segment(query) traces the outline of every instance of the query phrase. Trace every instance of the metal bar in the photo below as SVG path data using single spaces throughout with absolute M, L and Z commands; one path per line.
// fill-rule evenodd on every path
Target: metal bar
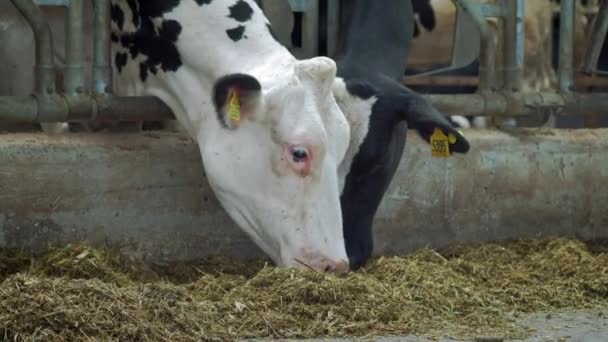
M 83 0 L 71 0 L 67 13 L 66 38 L 66 63 L 64 79 L 64 92 L 70 95 L 82 93 L 84 89 L 84 75 L 83 36 Z
M 171 120 L 175 119 L 170 109 L 159 99 L 155 97 L 126 97 L 104 96 L 91 97 L 85 96 L 77 103 L 66 101 L 60 95 L 54 95 L 42 102 L 34 96 L 26 97 L 0 97 L 0 120 L 36 122 L 99 121 L 132 121 L 155 120 Z M 608 93 L 568 93 L 546 92 L 532 93 L 496 92 L 455 95 L 425 95 L 432 105 L 447 115 L 459 115 L 508 117 L 551 114 L 559 115 L 565 112 L 571 114 L 582 114 L 605 115 L 608 107 Z
M 605 41 L 606 35 L 608 32 L 608 1 L 603 1 L 596 17 L 593 23 L 592 31 L 590 38 L 587 42 L 586 50 L 587 52 L 585 60 L 585 64 L 583 70 L 586 73 L 592 74 L 596 69 L 603 45 Z
M 38 107 L 38 100 L 33 96 L 20 97 L 14 96 L 0 96 L 0 120 L 7 121 L 13 121 L 36 122 L 39 110 Z
M 503 72 L 504 76 L 504 90 L 515 92 L 521 91 L 523 83 L 524 51 L 524 30 L 525 4 L 523 0 L 506 0 L 502 3 L 506 6 L 506 14 L 504 18 L 504 33 L 503 37 L 504 41 L 504 68 Z
M 93 90 L 98 94 L 106 94 L 112 92 L 112 71 L 110 61 L 110 0 L 94 0 L 94 10 L 95 14 L 94 27 L 94 55 L 93 78 Z
M 479 6 L 481 13 L 484 17 L 502 17 L 505 15 L 505 11 L 503 6 L 495 4 L 476 4 L 476 6 Z
M 25 18 L 31 26 L 34 36 L 36 48 L 35 57 L 36 61 L 35 70 L 35 92 L 39 94 L 52 94 L 56 91 L 55 77 L 55 73 L 53 61 L 53 42 L 50 27 L 39 7 L 31 0 L 11 0 L 13 4 Z
M 335 56 L 338 44 L 340 9 L 338 0 L 329 0 L 327 3 L 327 52 L 328 56 Z
M 495 34 L 493 30 L 488 25 L 485 18 L 481 12 L 480 8 L 475 5 L 469 0 L 454 0 L 455 4 L 470 14 L 471 17 L 475 22 L 480 31 L 481 39 L 479 75 L 480 83 L 479 90 L 483 92 L 490 90 L 493 86 L 493 83 L 495 79 L 495 69 L 494 65 L 495 57 L 495 46 L 494 42 Z
M 171 120 L 176 119 L 170 110 L 159 98 L 143 96 L 139 97 L 91 96 L 83 95 L 79 101 L 66 101 L 61 95 L 49 96 L 42 102 L 34 96 L 22 97 L 0 96 L 0 120 L 32 122 L 57 122 L 80 121 L 131 121 L 154 120 Z
M 571 91 L 573 84 L 573 78 L 574 74 L 573 69 L 574 33 L 574 22 L 575 4 L 573 0 L 561 0 L 560 6 L 560 27 L 559 50 L 559 55 L 558 78 L 559 87 L 562 92 L 567 92 Z
M 101 96 L 96 99 L 97 113 L 93 120 L 96 121 L 143 121 L 147 120 L 154 121 L 175 120 L 175 117 L 169 107 L 164 104 L 160 99 L 150 96 L 136 96 L 128 97 L 106 96 Z
M 307 10 L 303 12 L 302 25 L 302 46 L 305 58 L 310 58 L 315 56 L 318 54 L 318 50 L 319 22 L 319 0 L 309 0 L 309 4 Z
M 429 95 L 425 96 L 438 110 L 448 115 L 495 116 L 504 116 L 508 117 L 551 114 L 558 115 L 565 113 L 574 114 L 606 115 L 605 108 L 608 108 L 608 93 L 565 93 L 545 92 L 523 94 L 525 93 L 504 93 L 467 94 L 459 95 Z
M 61 6 L 65 7 L 69 6 L 70 0 L 34 0 L 36 4 L 40 5 L 41 6 Z

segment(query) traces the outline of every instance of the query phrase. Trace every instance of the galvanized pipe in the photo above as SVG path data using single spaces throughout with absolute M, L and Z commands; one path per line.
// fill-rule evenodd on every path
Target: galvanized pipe
M 340 14 L 340 10 L 339 1 L 334 0 L 327 2 L 327 18 L 326 22 L 327 26 L 327 56 L 335 56 L 338 47 L 338 43 Z
M 120 121 L 171 120 L 176 119 L 171 111 L 160 99 L 153 97 L 82 96 L 78 102 L 68 101 L 56 94 L 42 104 L 34 97 L 0 97 L 0 120 L 36 122 L 97 121 Z M 553 114 L 559 115 L 565 112 L 569 113 L 605 115 L 608 107 L 608 93 L 571 93 L 541 92 L 537 93 L 489 92 L 484 93 L 453 95 L 425 95 L 431 104 L 446 115 L 461 115 L 506 117 Z
M 39 95 L 53 94 L 56 89 L 55 71 L 53 61 L 53 42 L 50 27 L 39 7 L 31 0 L 11 0 L 13 4 L 25 18 L 30 25 L 33 32 L 36 46 L 35 50 L 35 92 Z
M 106 94 L 112 92 L 112 70 L 110 62 L 110 50 L 111 46 L 110 35 L 110 0 L 94 0 L 94 12 L 95 16 L 94 25 L 94 55 L 93 78 L 93 90 L 98 94 Z
M 507 91 L 516 92 L 521 91 L 524 77 L 524 32 L 525 5 L 524 0 L 505 0 L 503 3 L 506 8 L 506 12 L 504 18 L 504 33 L 503 37 L 504 41 L 504 68 L 503 72 L 504 78 L 504 85 L 503 89 Z
M 319 19 L 318 15 L 319 9 L 319 0 L 308 0 L 309 4 L 306 12 L 303 13 L 302 28 L 302 38 L 303 50 L 305 58 L 310 58 L 317 55 L 318 51 Z
M 175 118 L 170 109 L 159 99 L 155 97 L 129 97 L 99 96 L 93 97 L 86 95 L 81 96 L 78 101 L 66 101 L 61 95 L 48 96 L 46 101 L 42 103 L 34 96 L 23 97 L 5 96 L 0 96 L 0 120 L 30 122 L 58 122 L 91 121 L 132 121 L 155 120 L 174 120 Z
M 425 96 L 438 110 L 447 115 L 462 115 L 507 117 L 554 114 L 559 115 L 564 113 L 579 114 L 606 115 L 606 108 L 608 108 L 608 93 L 562 93 L 550 92 L 528 93 L 497 92 L 497 93 L 464 94 L 460 95 L 429 95 Z
M 488 25 L 480 7 L 469 0 L 454 0 L 455 4 L 468 13 L 476 24 L 480 32 L 481 40 L 480 50 L 479 83 L 479 91 L 483 92 L 491 90 L 493 87 L 493 83 L 495 80 L 495 33 Z
M 64 79 L 64 90 L 66 94 L 71 95 L 82 93 L 84 90 L 84 80 L 83 29 L 83 0 L 71 0 L 68 7 L 67 14 L 66 37 L 66 45 L 65 49 L 66 57 L 66 63 Z
M 583 70 L 587 73 L 592 74 L 596 69 L 603 45 L 604 45 L 606 35 L 608 32 L 608 1 L 603 1 L 596 17 L 593 23 L 592 30 L 590 38 L 587 42 L 586 50 L 587 52 Z
M 39 109 L 37 99 L 33 96 L 18 97 L 16 96 L 0 96 L 0 120 L 11 121 L 36 122 L 38 118 Z
M 573 68 L 574 63 L 573 59 L 574 43 L 574 21 L 575 5 L 574 0 L 561 0 L 560 7 L 560 27 L 559 50 L 558 81 L 560 90 L 563 92 L 570 92 L 572 88 L 574 75 Z

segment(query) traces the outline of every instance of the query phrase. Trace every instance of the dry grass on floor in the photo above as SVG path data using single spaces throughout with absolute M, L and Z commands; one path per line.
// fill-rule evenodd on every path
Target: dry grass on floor
M 80 244 L 53 251 L 31 260 L 9 251 L 0 252 L 0 335 L 8 340 L 31 340 L 35 335 L 42 340 L 106 340 L 111 339 L 149 341 L 230 340 L 249 337 L 312 337 L 417 334 L 440 337 L 444 335 L 466 337 L 479 335 L 522 336 L 526 334 L 506 318 L 512 314 L 564 308 L 608 308 L 608 253 L 602 248 L 591 248 L 582 242 L 565 239 L 549 239 L 540 241 L 519 241 L 510 243 L 455 247 L 441 252 L 425 249 L 404 257 L 386 257 L 373 260 L 364 270 L 341 277 L 321 274 L 308 270 L 278 269 L 259 261 L 243 263 L 217 258 L 191 265 L 172 265 L 165 267 L 144 267 L 101 249 L 96 249 Z

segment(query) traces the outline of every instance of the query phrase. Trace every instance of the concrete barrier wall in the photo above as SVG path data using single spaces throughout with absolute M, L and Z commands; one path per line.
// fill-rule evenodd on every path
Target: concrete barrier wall
M 175 133 L 139 135 L 76 134 L 54 137 L 38 134 L 0 134 L 0 246 L 20 247 L 34 251 L 83 239 L 96 243 L 105 243 L 154 261 L 190 260 L 212 254 L 220 254 L 244 258 L 262 256 L 261 252 L 233 223 L 218 204 L 205 179 L 197 147 L 188 139 Z M 530 130 L 513 133 L 480 130 L 465 132 L 474 146 L 468 155 L 443 159 L 431 158 L 429 147 L 414 134 L 410 134 L 402 162 L 378 212 L 375 225 L 376 254 L 406 253 L 425 245 L 441 247 L 454 242 L 473 242 L 553 235 L 574 236 L 585 239 L 608 238 L 608 130 L 545 130 L 535 132 Z

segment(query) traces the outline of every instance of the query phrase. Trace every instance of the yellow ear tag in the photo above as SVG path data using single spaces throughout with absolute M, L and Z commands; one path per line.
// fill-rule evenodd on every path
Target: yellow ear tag
M 443 132 L 440 128 L 435 128 L 433 133 L 430 138 L 430 141 L 432 156 L 437 157 L 450 157 L 449 146 L 449 138 Z
M 451 133 L 449 133 L 448 136 L 448 140 L 450 144 L 454 144 L 456 141 L 457 140 L 455 135 Z
M 236 91 L 232 91 L 231 94 L 229 105 L 228 114 L 229 118 L 236 122 L 240 121 L 241 117 L 240 109 L 240 105 L 237 93 Z

